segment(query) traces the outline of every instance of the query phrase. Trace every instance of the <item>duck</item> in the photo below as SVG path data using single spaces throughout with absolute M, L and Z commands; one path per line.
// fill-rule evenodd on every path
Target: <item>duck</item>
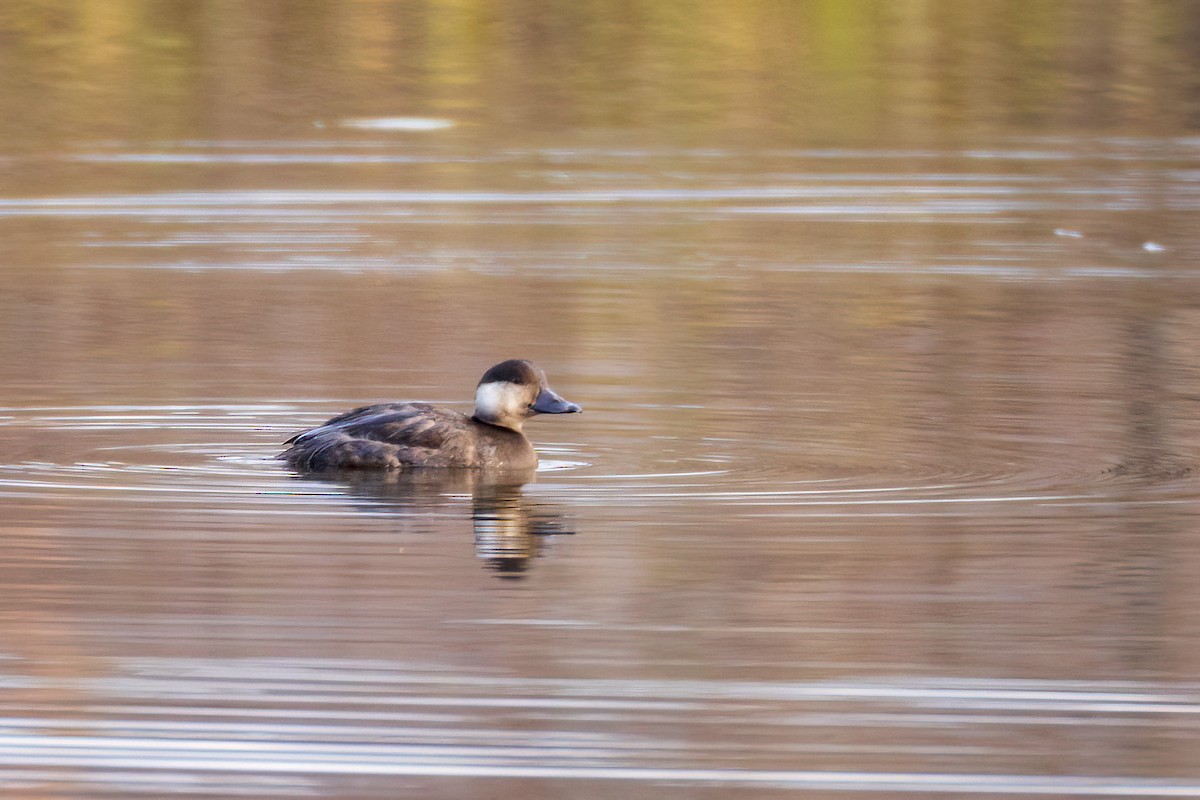
M 532 470 L 539 464 L 536 451 L 521 429 L 524 422 L 535 415 L 580 413 L 581 406 L 567 401 L 549 387 L 544 371 L 528 360 L 510 359 L 490 367 L 476 386 L 474 410 L 471 415 L 421 402 L 386 403 L 359 407 L 336 416 L 317 427 L 296 434 L 284 443 L 291 446 L 276 457 L 301 473 L 335 470 L 397 470 L 411 468 L 446 468 Z

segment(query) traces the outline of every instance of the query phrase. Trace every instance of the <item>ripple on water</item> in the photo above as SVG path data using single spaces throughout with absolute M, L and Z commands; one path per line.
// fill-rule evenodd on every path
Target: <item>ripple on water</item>
M 892 514 L 974 508 L 981 504 L 1061 504 L 1178 501 L 1173 488 L 1194 483 L 1193 469 L 1184 461 L 1102 464 L 1067 457 L 1049 460 L 1015 458 L 1010 451 L 968 462 L 882 456 L 874 462 L 867 453 L 844 444 L 790 458 L 765 457 L 754 444 L 729 437 L 686 439 L 666 436 L 660 453 L 642 448 L 634 459 L 628 445 L 656 434 L 655 414 L 645 412 L 599 444 L 539 443 L 542 459 L 536 491 L 579 505 L 664 506 L 720 506 L 730 512 L 755 515 Z M 292 505 L 304 499 L 321 503 L 343 494 L 334 483 L 300 483 L 274 458 L 287 436 L 327 416 L 311 407 L 341 407 L 333 401 L 279 403 L 0 408 L 0 427 L 35 442 L 27 451 L 46 443 L 45 457 L 0 465 L 0 494 L 11 496 L 154 496 L 157 502 L 190 502 L 202 495 L 206 504 Z
M 14 436 L 32 441 L 24 450 L 44 450 L 46 458 L 0 464 L 0 495 L 87 496 L 97 493 L 130 496 L 157 495 L 158 500 L 206 495 L 206 502 L 241 502 L 273 489 L 283 489 L 283 475 L 276 469 L 266 437 L 288 426 L 279 419 L 296 416 L 295 407 L 279 404 L 210 404 L 202 405 L 43 407 L 2 409 L 0 425 Z

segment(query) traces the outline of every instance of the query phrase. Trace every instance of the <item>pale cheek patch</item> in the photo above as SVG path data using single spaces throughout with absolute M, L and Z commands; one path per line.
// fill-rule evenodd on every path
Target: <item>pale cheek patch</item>
M 514 399 L 516 392 L 516 388 L 513 384 L 505 382 L 489 382 L 478 386 L 476 394 L 476 411 L 493 419 L 504 418 L 514 411 Z

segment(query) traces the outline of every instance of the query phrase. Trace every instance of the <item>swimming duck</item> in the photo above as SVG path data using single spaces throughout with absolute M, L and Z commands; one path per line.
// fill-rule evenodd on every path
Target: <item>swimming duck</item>
M 563 399 L 549 387 L 543 371 L 527 360 L 513 360 L 502 361 L 485 372 L 476 388 L 474 413 L 470 416 L 424 403 L 393 403 L 364 406 L 333 417 L 320 426 L 297 434 L 284 443 L 292 446 L 277 457 L 295 469 L 305 471 L 348 469 L 400 469 L 411 467 L 476 468 L 529 470 L 539 462 L 534 448 L 521 430 L 525 420 L 537 414 L 579 413 L 582 407 Z

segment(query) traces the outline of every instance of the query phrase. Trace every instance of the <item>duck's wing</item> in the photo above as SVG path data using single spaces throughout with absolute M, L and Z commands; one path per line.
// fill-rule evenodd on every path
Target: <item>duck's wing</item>
M 310 428 L 297 434 L 282 444 L 290 445 L 339 431 L 353 431 L 355 436 L 371 432 L 379 426 L 394 432 L 399 431 L 423 415 L 443 416 L 443 412 L 427 403 L 379 403 L 375 405 L 362 405 L 358 408 L 330 417 L 315 428 Z
M 465 434 L 467 419 L 463 414 L 424 403 L 391 404 L 333 424 L 333 428 L 353 437 L 414 447 L 435 448 L 450 446 Z
M 427 466 L 473 466 L 474 449 L 467 433 L 467 417 L 457 412 L 441 409 L 422 403 L 397 403 L 361 407 L 332 418 L 322 425 L 294 436 L 286 443 L 293 445 L 279 457 L 302 469 L 402 467 L 406 465 Z

